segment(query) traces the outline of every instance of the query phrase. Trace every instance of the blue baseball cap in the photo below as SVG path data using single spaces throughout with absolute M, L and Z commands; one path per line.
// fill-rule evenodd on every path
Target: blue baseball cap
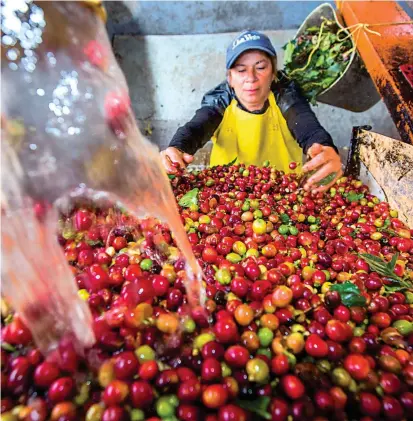
M 238 57 L 244 52 L 248 50 L 260 50 L 265 52 L 274 58 L 276 56 L 276 52 L 269 38 L 264 34 L 260 32 L 247 30 L 243 32 L 234 39 L 227 49 L 226 60 L 226 68 L 230 69 Z

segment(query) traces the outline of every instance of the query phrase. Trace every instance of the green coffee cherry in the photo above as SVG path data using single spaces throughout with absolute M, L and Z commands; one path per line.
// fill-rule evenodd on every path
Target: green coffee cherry
M 131 421 L 144 421 L 145 419 L 145 415 L 143 411 L 135 408 L 130 411 L 130 415 Z
M 258 330 L 258 337 L 260 341 L 261 346 L 266 347 L 268 347 L 271 343 L 273 339 L 274 335 L 272 331 L 269 328 L 265 327 Z
M 150 259 L 148 258 L 141 260 L 140 265 L 141 269 L 145 271 L 149 271 L 152 267 L 153 265 L 153 261 Z
M 280 225 L 279 229 L 278 227 L 278 232 L 282 235 L 287 235 L 289 232 L 289 227 L 286 225 Z
M 393 327 L 395 328 L 404 336 L 410 335 L 413 331 L 413 322 L 410 322 L 406 320 L 398 320 L 393 323 Z
M 230 284 L 231 280 L 231 276 L 230 272 L 226 269 L 219 269 L 215 274 L 215 279 L 222 285 L 226 285 Z
M 298 235 L 299 230 L 294 226 L 290 226 L 289 228 L 289 232 L 290 234 L 295 236 Z
M 175 406 L 169 402 L 169 397 L 163 396 L 157 400 L 155 407 L 157 412 L 158 416 L 162 418 L 171 417 L 175 414 Z
M 140 363 L 147 361 L 155 360 L 156 354 L 155 356 L 155 351 L 148 345 L 142 345 L 135 350 L 135 354 L 137 357 Z

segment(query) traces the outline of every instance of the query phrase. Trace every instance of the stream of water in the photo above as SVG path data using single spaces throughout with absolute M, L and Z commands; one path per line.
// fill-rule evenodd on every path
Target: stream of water
M 202 272 L 195 258 L 181 222 L 169 180 L 162 166 L 157 148 L 141 135 L 134 118 L 125 78 L 114 57 L 102 19 L 80 2 L 42 2 L 40 6 L 28 0 L 20 0 L 15 2 L 7 2 L 2 9 L 2 137 L 7 141 L 9 164 L 2 172 L 2 210 L 8 223 L 2 231 L 2 239 L 9 245 L 3 249 L 3 261 L 7 262 L 2 270 L 6 294 L 12 305 L 22 315 L 32 332 L 39 347 L 45 352 L 55 347 L 60 335 L 68 332 L 78 340 L 80 348 L 89 346 L 93 340 L 90 310 L 78 297 L 75 282 L 56 239 L 57 210 L 68 210 L 81 198 L 91 199 L 98 204 L 103 201 L 121 204 L 128 212 L 138 217 L 153 216 L 167 224 L 186 262 L 187 279 L 186 284 L 188 301 L 192 307 L 203 306 L 205 295 L 202 286 Z M 51 204 L 51 210 L 42 221 L 37 220 L 32 207 L 39 202 Z M 54 334 L 42 334 L 46 329 Z

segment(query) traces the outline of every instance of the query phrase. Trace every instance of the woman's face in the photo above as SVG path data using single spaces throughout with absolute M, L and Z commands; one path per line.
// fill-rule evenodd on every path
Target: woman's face
M 271 61 L 267 54 L 259 50 L 252 50 L 244 52 L 238 59 L 228 73 L 228 83 L 234 90 L 237 97 L 244 107 L 250 111 L 260 110 L 263 106 L 269 95 L 271 84 L 274 78 L 274 73 Z

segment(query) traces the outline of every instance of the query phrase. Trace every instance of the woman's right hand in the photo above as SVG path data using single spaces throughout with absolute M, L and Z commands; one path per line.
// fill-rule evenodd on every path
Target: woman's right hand
M 161 152 L 161 156 L 162 162 L 168 174 L 174 174 L 177 172 L 177 168 L 186 168 L 187 165 L 192 162 L 194 158 L 193 155 L 188 154 L 179 150 L 179 149 L 173 147 L 169 147 Z

